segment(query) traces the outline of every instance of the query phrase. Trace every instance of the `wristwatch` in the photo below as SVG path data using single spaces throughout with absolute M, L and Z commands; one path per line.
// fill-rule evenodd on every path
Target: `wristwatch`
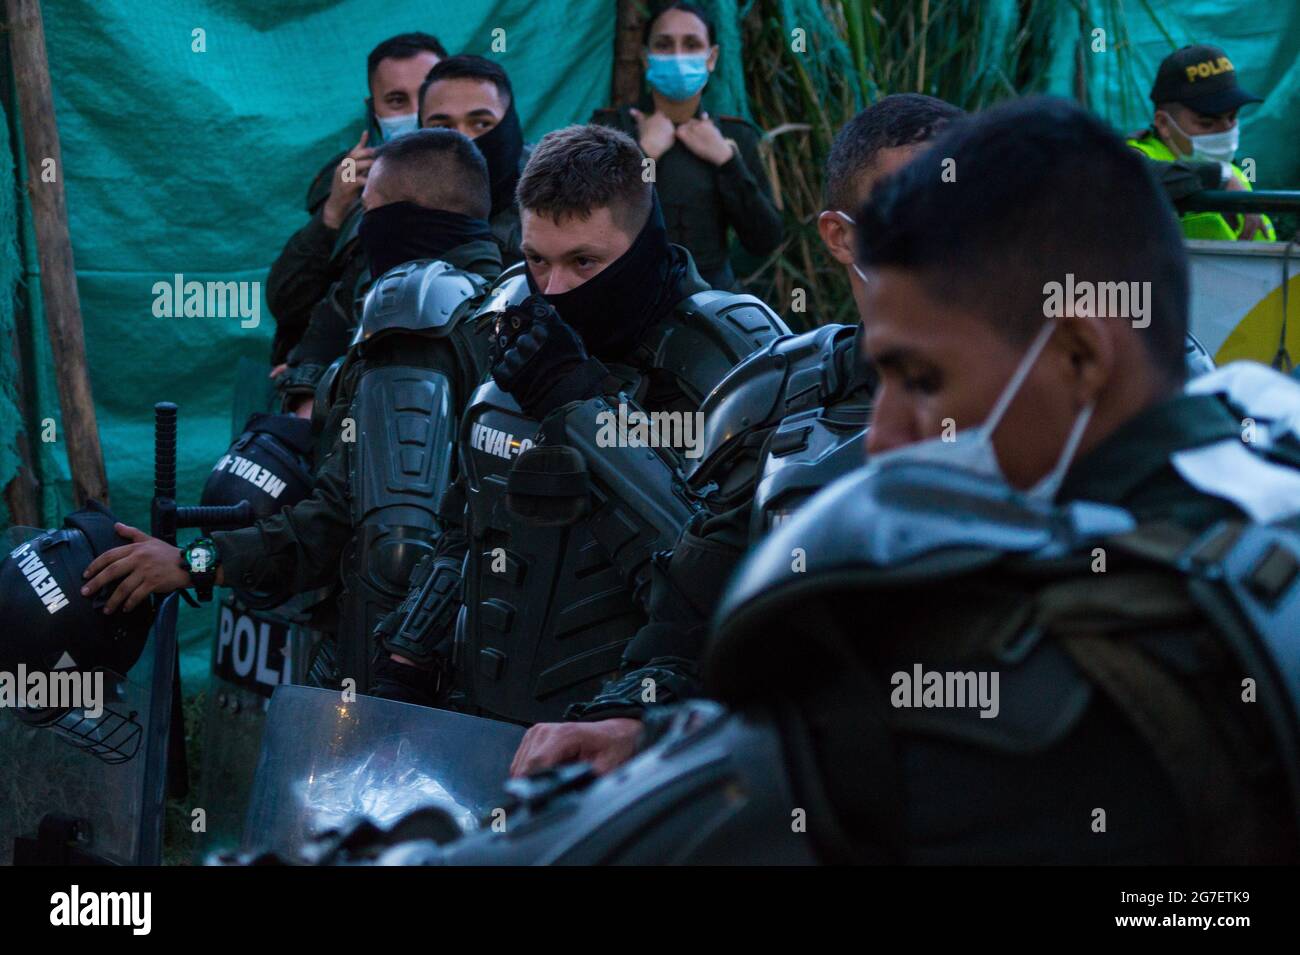
M 181 564 L 189 573 L 196 596 L 203 601 L 211 601 L 217 568 L 220 562 L 219 553 L 213 541 L 205 536 L 196 539 L 181 550 Z

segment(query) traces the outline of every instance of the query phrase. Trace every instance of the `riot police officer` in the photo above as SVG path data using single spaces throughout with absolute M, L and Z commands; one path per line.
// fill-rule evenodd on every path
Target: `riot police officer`
M 437 557 L 427 563 L 404 607 L 382 629 L 391 654 L 386 693 L 412 701 L 437 703 L 522 723 L 558 718 L 569 703 L 590 699 L 616 671 L 628 641 L 645 622 L 652 555 L 670 547 L 697 508 L 680 476 L 703 399 L 737 361 L 787 332 L 781 320 L 756 298 L 707 289 L 686 249 L 670 243 L 655 192 L 642 176 L 642 153 L 629 136 L 597 124 L 553 131 L 539 142 L 518 184 L 526 268 L 506 272 L 483 307 L 482 319 L 495 325 L 491 380 L 475 392 L 461 427 L 460 533 L 443 535 Z M 653 420 L 661 440 L 639 436 L 621 422 Z
M 349 355 L 321 382 L 318 414 L 329 452 L 320 465 L 310 497 L 246 529 L 211 534 L 218 561 L 215 583 L 284 597 L 336 582 L 342 563 L 344 592 L 339 607 L 343 636 L 358 635 L 338 647 L 352 676 L 363 682 L 371 660 L 365 642 L 376 621 L 401 600 L 412 566 L 433 544 L 437 506 L 456 469 L 452 454 L 456 423 L 472 388 L 486 373 L 487 338 L 475 333 L 468 319 L 501 264 L 487 221 L 490 199 L 485 161 L 465 136 L 450 130 L 420 130 L 378 148 L 362 199 L 366 210 L 359 232 L 371 270 L 380 277 L 371 290 Z M 148 594 L 191 585 L 176 548 L 135 531 L 135 544 L 103 554 L 92 568 L 89 591 L 126 577 L 108 601 L 108 611 L 133 607 Z M 333 658 L 321 658 L 321 683 L 338 678 Z
M 1140 158 L 1093 116 L 1067 101 L 1020 100 L 960 122 L 876 191 L 858 214 L 859 263 L 867 277 L 863 343 L 882 377 L 872 411 L 868 465 L 825 488 L 744 563 L 719 611 L 704 667 L 707 690 L 733 711 L 701 703 L 662 709 L 661 739 L 617 771 L 592 782 L 589 767 L 561 768 L 518 787 L 506 832 L 405 848 L 403 862 L 738 862 L 1079 863 L 1292 862 L 1300 858 L 1300 656 L 1293 641 L 1300 610 L 1300 387 L 1260 364 L 1237 363 L 1183 384 L 1189 275 L 1178 220 Z M 1055 308 L 1050 287 L 1069 271 L 1080 281 L 1150 281 L 1154 294 L 1147 325 L 1094 298 Z M 951 157 L 962 172 L 944 183 L 942 163 Z M 1134 213 L 1117 222 L 1116 204 Z
M 863 434 L 877 377 L 861 352 L 857 326 L 831 325 L 776 341 L 743 361 L 713 392 L 703 406 L 705 437 L 702 455 L 689 466 L 689 486 L 706 506 L 659 563 L 651 585 L 650 620 L 624 654 L 621 674 L 590 701 L 570 706 L 564 722 L 531 726 L 513 762 L 512 775 L 526 775 L 567 760 L 586 760 L 603 773 L 633 754 L 647 705 L 677 702 L 700 693 L 698 662 L 709 620 L 745 550 L 817 490 L 863 462 Z M 852 213 L 864 203 L 876 183 L 908 162 L 944 125 L 961 115 L 961 110 L 941 100 L 920 94 L 893 94 L 859 112 L 838 134 L 827 160 L 824 210 L 817 223 L 828 253 L 843 266 L 855 300 L 860 306 L 865 287 L 852 267 L 855 254 Z M 655 692 L 645 693 L 647 679 Z

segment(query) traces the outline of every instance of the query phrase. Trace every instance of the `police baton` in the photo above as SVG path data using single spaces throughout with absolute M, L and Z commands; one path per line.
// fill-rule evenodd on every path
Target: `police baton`
M 175 546 L 177 529 L 198 527 L 227 528 L 247 526 L 255 522 L 251 504 L 246 499 L 234 505 L 212 506 L 178 506 L 176 502 L 177 405 L 170 402 L 155 403 L 154 495 L 151 504 L 151 535 Z M 171 690 L 171 709 L 167 764 L 168 791 L 174 798 L 183 798 L 188 792 L 188 769 L 184 730 L 179 654 L 175 653 Z M 158 638 L 176 642 L 176 634 L 173 626 L 167 633 L 158 632 Z M 155 603 L 160 605 L 163 598 L 155 596 Z

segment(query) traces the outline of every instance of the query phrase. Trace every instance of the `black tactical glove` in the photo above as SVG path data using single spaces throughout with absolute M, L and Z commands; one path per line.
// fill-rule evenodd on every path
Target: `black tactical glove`
M 384 652 L 375 662 L 368 695 L 400 702 L 431 707 L 437 706 L 440 689 L 440 672 L 393 660 L 388 654 Z
M 599 395 L 608 372 L 599 361 L 589 357 L 581 338 L 540 295 L 531 295 L 518 305 L 509 307 L 501 316 L 491 347 L 492 376 L 497 385 L 516 399 L 524 413 L 539 420 L 561 405 Z

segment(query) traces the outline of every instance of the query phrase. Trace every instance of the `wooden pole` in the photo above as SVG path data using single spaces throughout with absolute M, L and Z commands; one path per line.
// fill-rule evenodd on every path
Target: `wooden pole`
M 640 57 L 642 44 L 641 35 L 645 19 L 637 0 L 618 0 L 617 8 L 615 57 L 612 80 L 612 107 L 635 104 L 640 99 L 642 68 Z
M 37 245 L 46 321 L 52 348 L 62 414 L 63 432 L 77 505 L 91 497 L 107 503 L 108 485 L 98 433 L 87 363 L 71 242 L 68 228 L 63 180 L 64 174 L 47 60 L 42 18 L 38 0 L 6 0 L 10 44 L 27 164 L 27 179 Z
M 18 451 L 18 469 L 4 490 L 4 501 L 9 510 L 9 522 L 36 528 L 44 524 L 40 515 L 40 482 L 31 461 L 31 435 L 36 418 L 29 405 L 30 386 L 24 347 L 31 334 L 30 313 L 27 309 L 30 298 L 26 285 L 20 283 L 14 290 L 13 334 L 8 343 L 13 351 L 14 389 L 22 425 L 13 439 Z M 16 157 L 19 139 L 18 118 L 14 114 L 13 84 L 6 73 L 0 80 L 0 99 L 4 106 L 6 131 L 9 144 Z M 22 207 L 14 208 L 14 249 L 22 253 L 22 268 L 27 269 L 27 252 L 23 245 Z M 0 37 L 4 62 L 10 62 L 8 34 Z M 22 169 L 14 169 L 14 180 L 22 181 Z

